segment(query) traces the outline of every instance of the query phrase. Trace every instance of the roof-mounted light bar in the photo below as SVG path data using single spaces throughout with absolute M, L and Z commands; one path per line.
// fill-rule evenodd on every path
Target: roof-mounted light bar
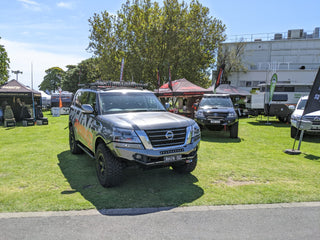
M 148 87 L 148 84 L 131 82 L 127 82 L 105 81 L 99 81 L 92 83 L 78 84 L 79 87 L 98 88 L 104 89 L 105 88 L 115 88 L 119 87 L 132 88 L 142 88 L 144 89 Z

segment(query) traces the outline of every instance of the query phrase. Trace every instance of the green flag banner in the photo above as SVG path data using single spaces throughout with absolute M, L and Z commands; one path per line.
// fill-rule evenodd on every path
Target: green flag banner
M 269 104 L 271 103 L 275 89 L 277 81 L 278 81 L 278 78 L 276 73 L 275 72 L 272 76 L 270 84 L 270 88 L 269 99 Z

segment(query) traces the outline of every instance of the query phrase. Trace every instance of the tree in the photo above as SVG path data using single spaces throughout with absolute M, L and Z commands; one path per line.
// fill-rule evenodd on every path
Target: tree
M 9 77 L 9 67 L 10 59 L 9 59 L 6 51 L 3 45 L 0 45 L 0 85 L 1 85 L 8 81 Z M 1 36 L 0 38 L 1 40 Z
M 61 86 L 62 84 L 62 89 L 67 91 L 74 92 L 74 94 L 79 87 L 78 84 L 81 83 L 91 83 L 96 81 L 96 80 L 101 78 L 101 75 L 96 58 L 91 58 L 81 62 L 80 64 L 76 65 L 70 65 L 66 66 L 67 70 L 64 75 L 62 81 Z
M 117 80 L 120 76 L 121 60 L 125 59 L 124 78 L 126 81 L 147 82 L 152 90 L 157 87 L 156 75 L 159 68 L 162 81 L 168 81 L 168 67 L 170 67 L 173 79 L 185 78 L 199 85 L 207 85 L 209 80 L 209 70 L 215 66 L 216 50 L 219 45 L 225 38 L 224 32 L 225 28 L 221 21 L 209 16 L 209 8 L 202 6 L 197 0 L 193 0 L 188 6 L 183 0 L 180 4 L 178 0 L 165 0 L 161 8 L 157 2 L 152 2 L 149 0 L 134 0 L 133 2 L 127 1 L 117 13 L 116 15 L 112 15 L 105 11 L 95 15 L 89 19 L 90 29 L 90 38 L 89 49 L 100 59 L 99 64 L 101 71 L 102 78 L 106 80 Z
M 246 72 L 247 70 L 242 61 L 242 57 L 246 43 L 244 41 L 240 41 L 232 44 L 222 44 L 220 47 L 219 45 L 217 66 L 219 67 L 223 64 L 225 64 L 224 72 L 223 73 L 221 83 L 225 83 L 225 84 L 229 83 L 228 80 L 229 75 L 233 72 Z
M 45 69 L 46 76 L 45 74 L 44 79 L 39 86 L 38 86 L 40 90 L 45 91 L 47 90 L 51 92 L 54 92 L 59 89 L 60 86 L 61 88 L 61 80 L 63 77 L 65 73 L 64 70 L 58 67 L 53 67 L 46 70 Z

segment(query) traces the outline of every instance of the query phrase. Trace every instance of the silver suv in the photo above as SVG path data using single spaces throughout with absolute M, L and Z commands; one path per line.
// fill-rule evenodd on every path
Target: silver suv
M 301 130 L 298 130 L 299 126 L 299 122 L 301 119 L 303 123 L 304 121 L 308 122 L 312 122 L 311 123 L 310 129 L 305 130 L 306 133 L 311 133 L 320 134 L 320 111 L 316 111 L 305 115 L 302 117 L 303 112 L 305 107 L 308 100 L 308 96 L 304 96 L 299 99 L 299 100 L 295 109 L 291 116 L 291 137 L 294 138 L 298 138 L 299 136 L 299 131 Z M 302 127 L 301 125 L 300 128 Z
M 99 181 L 104 187 L 111 187 L 117 185 L 121 182 L 124 167 L 136 164 L 143 167 L 165 167 L 170 166 L 176 171 L 182 173 L 190 173 L 195 169 L 197 162 L 197 152 L 200 141 L 200 128 L 194 120 L 175 114 L 166 111 L 164 107 L 153 93 L 139 88 L 145 85 L 119 82 L 105 82 L 91 84 L 77 91 L 70 108 L 69 125 L 69 135 L 70 151 L 74 154 L 85 152 L 96 161 L 96 170 Z

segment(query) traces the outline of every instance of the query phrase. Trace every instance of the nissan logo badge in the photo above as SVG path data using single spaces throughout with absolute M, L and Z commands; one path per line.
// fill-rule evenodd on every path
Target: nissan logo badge
M 167 131 L 165 135 L 165 136 L 168 140 L 172 140 L 174 136 L 173 132 L 171 131 Z

